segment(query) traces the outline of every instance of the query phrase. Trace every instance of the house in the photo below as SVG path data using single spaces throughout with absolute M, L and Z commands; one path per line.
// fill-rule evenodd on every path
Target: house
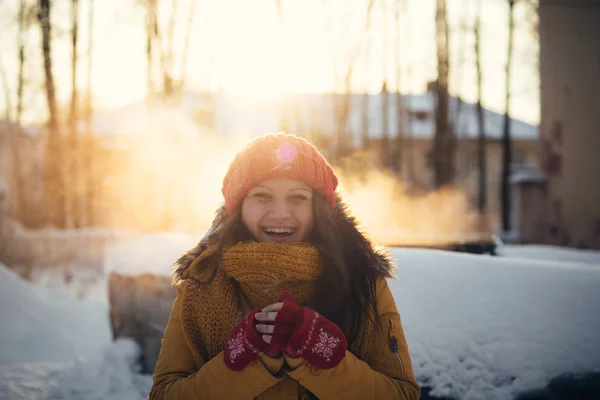
M 287 95 L 282 98 L 257 102 L 245 101 L 230 94 L 212 94 L 209 104 L 214 111 L 206 120 L 212 123 L 211 128 L 219 135 L 234 136 L 243 134 L 251 136 L 282 130 L 297 133 L 314 141 L 327 156 L 331 149 L 331 140 L 335 140 L 341 128 L 347 132 L 352 148 L 380 149 L 385 132 L 392 143 L 400 139 L 399 151 L 393 158 L 399 165 L 394 166 L 404 181 L 423 190 L 433 190 L 433 171 L 431 167 L 431 153 L 435 129 L 436 95 L 430 90 L 422 94 L 400 96 L 401 108 L 398 103 L 399 95 L 383 91 L 376 94 L 309 94 Z M 479 131 L 476 105 L 449 97 L 449 119 L 457 139 L 455 186 L 466 192 L 472 204 L 476 204 L 478 189 L 478 139 Z M 502 160 L 502 140 L 504 115 L 485 109 L 483 111 L 486 141 L 488 218 L 492 225 L 499 225 Z M 538 127 L 512 118 L 510 122 L 511 128 L 513 170 L 538 168 Z M 342 122 L 339 115 L 347 115 Z
M 195 190 L 180 187 L 184 184 L 168 166 L 190 164 L 187 168 L 192 169 L 199 158 L 218 157 L 211 164 L 210 176 L 204 178 L 212 181 L 215 174 L 222 176 L 226 172 L 227 162 L 243 142 L 254 136 L 284 130 L 302 135 L 313 141 L 327 156 L 331 155 L 332 145 L 341 129 L 347 131 L 351 148 L 379 148 L 384 132 L 391 138 L 402 137 L 399 171 L 402 179 L 426 191 L 433 188 L 430 155 L 435 127 L 434 120 L 435 98 L 433 92 L 402 96 L 402 118 L 398 118 L 398 95 L 391 93 L 365 94 L 298 94 L 257 100 L 230 93 L 193 93 L 187 92 L 166 101 L 141 101 L 119 109 L 98 114 L 92 121 L 92 130 L 100 137 L 104 147 L 113 149 L 103 170 L 112 172 L 105 180 L 105 208 L 117 203 L 124 207 L 124 213 L 106 212 L 111 215 L 120 215 L 120 222 L 139 214 L 136 224 L 165 220 L 160 226 L 170 228 L 170 211 L 153 211 L 153 218 L 145 207 L 153 204 L 155 210 L 167 210 L 173 201 L 165 196 L 164 187 L 168 186 L 195 199 L 195 204 L 206 198 L 206 191 L 196 197 Z M 477 194 L 477 117 L 475 105 L 450 98 L 450 117 L 458 140 L 456 156 L 456 186 L 465 191 L 474 205 Z M 489 209 L 492 222 L 498 220 L 501 163 L 503 115 L 484 109 L 485 119 Z M 537 166 L 537 127 L 512 119 L 514 164 Z M 126 201 L 123 195 L 139 184 L 132 179 L 145 175 L 144 185 L 128 195 Z M 125 207 L 124 202 L 134 201 L 144 207 Z M 387 113 L 384 113 L 383 103 L 387 101 Z M 169 154 L 157 150 L 170 148 Z M 347 116 L 342 122 L 340 115 Z

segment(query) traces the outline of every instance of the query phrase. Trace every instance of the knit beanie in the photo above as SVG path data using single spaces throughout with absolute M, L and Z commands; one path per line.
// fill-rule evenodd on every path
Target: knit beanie
M 315 147 L 303 138 L 291 134 L 278 133 L 259 136 L 247 144 L 243 149 L 239 151 L 230 165 L 223 181 L 222 191 L 225 202 L 225 208 L 228 214 L 232 212 L 254 186 L 266 180 L 280 178 L 298 179 L 322 193 L 332 207 L 336 207 L 335 191 L 338 181 L 331 166 Z

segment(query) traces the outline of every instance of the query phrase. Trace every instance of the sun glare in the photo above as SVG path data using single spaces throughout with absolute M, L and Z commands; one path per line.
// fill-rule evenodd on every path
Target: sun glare
M 228 2 L 221 3 L 215 14 L 227 13 L 231 25 L 236 26 L 235 30 L 215 26 L 218 32 L 212 45 L 218 61 L 217 78 L 221 89 L 257 99 L 271 99 L 284 93 L 325 91 L 329 88 L 327 63 L 331 63 L 331 56 L 327 56 L 326 44 L 322 39 L 322 32 L 317 29 L 311 31 L 302 26 L 306 21 L 306 13 L 311 10 L 303 10 L 303 14 L 289 10 L 283 16 L 283 21 L 278 18 L 275 2 L 236 2 L 237 11 L 233 16 L 228 9 Z

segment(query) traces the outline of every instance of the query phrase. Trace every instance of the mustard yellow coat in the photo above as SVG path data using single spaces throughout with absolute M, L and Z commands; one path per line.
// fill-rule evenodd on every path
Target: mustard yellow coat
M 415 379 L 404 333 L 394 299 L 385 279 L 380 277 L 377 282 L 377 306 L 379 314 L 379 326 L 374 330 L 373 341 L 368 362 L 362 361 L 349 351 L 339 365 L 329 370 L 315 370 L 301 359 L 285 356 L 275 359 L 264 354 L 242 371 L 232 371 L 225 365 L 222 352 L 197 369 L 192 354 L 184 337 L 181 319 L 181 284 L 166 327 L 157 364 L 153 376 L 153 385 L 149 396 L 150 400 L 192 399 L 197 400 L 228 399 L 291 400 L 308 399 L 307 389 L 320 400 L 337 399 L 419 399 L 420 389 Z M 398 351 L 392 352 L 389 342 L 391 336 L 397 337 Z M 242 301 L 242 310 L 245 314 L 252 309 L 247 302 Z

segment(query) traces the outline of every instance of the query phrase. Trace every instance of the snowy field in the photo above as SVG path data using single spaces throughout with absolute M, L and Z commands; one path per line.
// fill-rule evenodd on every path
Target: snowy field
M 391 249 L 398 264 L 397 280 L 389 281 L 402 317 L 418 382 L 432 389 L 431 394 L 459 399 L 510 399 L 521 393 L 546 386 L 551 379 L 569 373 L 600 372 L 600 253 L 592 251 L 579 251 L 541 246 L 505 246 L 500 251 L 501 257 L 481 256 L 417 249 Z M 129 340 L 111 341 L 105 278 L 94 271 L 57 269 L 34 272 L 33 283 L 26 282 L 0 264 L 0 375 L 0 399 L 62 399 L 66 400 L 119 399 L 145 399 L 151 384 L 150 377 L 135 373 L 136 346 Z M 194 243 L 191 239 L 171 234 L 154 234 L 109 247 L 104 270 L 124 270 L 134 265 L 133 273 L 145 271 L 170 273 L 169 263 Z

